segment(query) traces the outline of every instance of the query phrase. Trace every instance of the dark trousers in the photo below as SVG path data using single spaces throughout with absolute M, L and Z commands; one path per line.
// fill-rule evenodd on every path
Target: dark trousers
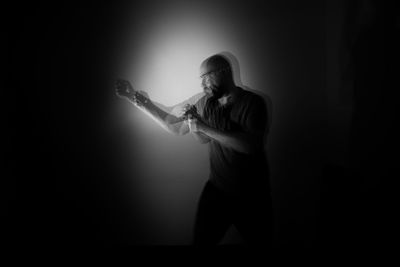
M 222 239 L 230 226 L 234 225 L 241 235 L 247 245 L 252 245 L 269 247 L 272 245 L 273 227 L 271 199 L 268 191 L 261 191 L 256 187 L 254 191 L 250 191 L 239 196 L 232 196 L 228 195 L 208 181 L 203 189 L 198 206 L 194 230 L 194 245 L 200 246 L 217 245 Z

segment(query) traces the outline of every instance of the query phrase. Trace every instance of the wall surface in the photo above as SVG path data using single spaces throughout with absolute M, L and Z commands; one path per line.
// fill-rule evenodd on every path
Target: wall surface
M 329 156 L 327 126 L 329 117 L 328 94 L 325 83 L 326 60 L 325 49 L 325 7 L 323 2 L 317 1 L 281 1 L 245 3 L 240 1 L 201 1 L 173 1 L 161 4 L 146 1 L 145 5 L 137 3 L 131 9 L 133 18 L 127 21 L 126 42 L 120 56 L 124 65 L 120 67 L 120 75 L 130 80 L 134 85 L 148 93 L 152 99 L 167 105 L 176 104 L 201 91 L 198 75 L 198 68 L 202 60 L 215 53 L 228 52 L 235 56 L 240 68 L 239 84 L 260 94 L 270 100 L 271 131 L 267 139 L 267 150 L 272 172 L 271 180 L 276 218 L 276 238 L 278 243 L 295 242 L 311 245 L 315 238 L 318 194 L 317 179 L 321 174 L 321 168 Z M 125 166 L 140 186 L 146 212 L 154 238 L 152 242 L 164 244 L 186 244 L 190 241 L 192 224 L 197 201 L 209 171 L 206 146 L 198 145 L 190 136 L 180 137 L 171 136 L 164 132 L 152 121 L 132 107 L 125 111 L 131 137 L 129 143 L 123 150 L 130 155 Z M 224 242 L 240 242 L 239 237 L 235 236 L 233 229 Z M 138 158 L 142 164 L 136 164 Z

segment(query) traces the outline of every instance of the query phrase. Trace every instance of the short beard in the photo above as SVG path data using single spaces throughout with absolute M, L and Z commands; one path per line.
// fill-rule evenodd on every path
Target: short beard
M 225 87 L 223 86 L 218 86 L 220 87 L 212 88 L 211 87 L 212 95 L 211 97 L 217 99 L 221 98 L 226 92 L 227 91 Z

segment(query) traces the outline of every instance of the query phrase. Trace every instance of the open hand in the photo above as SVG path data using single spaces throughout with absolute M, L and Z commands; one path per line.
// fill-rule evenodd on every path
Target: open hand
M 117 96 L 127 99 L 137 106 L 137 107 L 141 107 L 145 104 L 149 102 L 150 100 L 146 92 L 142 91 L 136 91 L 130 83 L 129 81 L 123 80 L 120 79 L 115 82 L 115 88 Z
M 127 98 L 129 99 L 134 96 L 135 92 L 136 92 L 130 82 L 125 80 L 120 79 L 115 81 L 115 87 L 116 93 L 119 97 L 123 98 Z

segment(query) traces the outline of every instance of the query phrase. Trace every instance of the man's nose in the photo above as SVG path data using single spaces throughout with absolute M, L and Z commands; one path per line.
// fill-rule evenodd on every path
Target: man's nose
M 206 86 L 206 82 L 204 78 L 201 82 L 201 85 L 204 89 Z

